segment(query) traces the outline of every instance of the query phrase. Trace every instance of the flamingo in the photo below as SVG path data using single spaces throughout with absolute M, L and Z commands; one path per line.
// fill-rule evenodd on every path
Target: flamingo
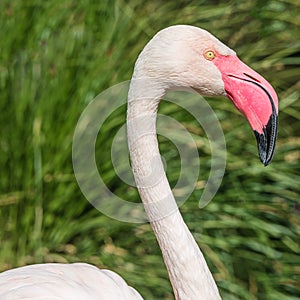
M 273 87 L 261 76 L 241 61 L 233 51 L 208 32 L 196 27 L 185 25 L 177 25 L 163 29 L 154 36 L 140 54 L 136 62 L 128 95 L 127 127 L 129 148 L 133 172 L 139 193 L 155 235 L 158 241 L 174 292 L 176 300 L 221 299 L 218 289 L 202 253 L 185 223 L 176 204 L 166 176 L 160 156 L 156 134 L 156 116 L 160 99 L 170 90 L 191 90 L 207 96 L 227 96 L 241 113 L 246 117 L 256 137 L 260 160 L 266 166 L 271 162 L 274 152 L 277 133 L 278 99 Z M 73 264 L 38 264 L 9 270 L 0 274 L 0 300 L 29 299 L 65 299 L 80 300 L 105 299 L 109 300 L 120 299 L 142 299 L 141 295 L 127 284 L 118 274 L 108 270 L 100 270 L 94 266 L 82 263 Z

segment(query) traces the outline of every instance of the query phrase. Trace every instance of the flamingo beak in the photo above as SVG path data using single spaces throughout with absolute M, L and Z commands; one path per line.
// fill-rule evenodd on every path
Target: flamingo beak
M 273 157 L 276 143 L 278 122 L 278 99 L 276 93 L 273 88 L 264 78 L 241 61 L 239 60 L 237 56 L 224 56 L 222 57 L 217 57 L 214 62 L 221 72 L 225 90 L 228 97 L 242 114 L 246 117 L 250 125 L 254 132 L 257 141 L 259 157 L 262 163 L 266 166 L 270 163 Z

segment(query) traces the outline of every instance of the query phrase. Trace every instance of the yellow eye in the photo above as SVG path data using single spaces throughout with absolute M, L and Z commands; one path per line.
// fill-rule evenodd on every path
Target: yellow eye
M 205 52 L 204 55 L 207 60 L 213 60 L 215 57 L 216 56 L 214 51 L 210 50 L 209 50 Z

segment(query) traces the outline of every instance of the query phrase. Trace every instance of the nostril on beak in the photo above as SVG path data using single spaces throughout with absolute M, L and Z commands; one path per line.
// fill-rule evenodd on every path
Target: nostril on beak
M 258 79 L 246 73 L 243 73 L 244 75 L 255 81 L 259 83 L 261 83 Z

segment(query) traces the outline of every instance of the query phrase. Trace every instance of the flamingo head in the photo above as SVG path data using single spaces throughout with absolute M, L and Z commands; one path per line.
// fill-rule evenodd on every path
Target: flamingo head
M 172 89 L 193 89 L 202 95 L 213 96 L 227 96 L 235 106 L 247 119 L 256 136 L 260 160 L 265 166 L 269 164 L 273 158 L 277 134 L 278 112 L 278 99 L 276 93 L 270 84 L 260 75 L 240 60 L 234 51 L 225 45 L 207 31 L 196 27 L 184 25 L 176 25 L 164 29 L 155 35 L 153 39 L 146 45 L 137 62 L 138 66 L 137 70 L 142 70 L 142 73 L 164 85 L 165 90 Z M 136 78 L 140 74 L 134 74 Z

